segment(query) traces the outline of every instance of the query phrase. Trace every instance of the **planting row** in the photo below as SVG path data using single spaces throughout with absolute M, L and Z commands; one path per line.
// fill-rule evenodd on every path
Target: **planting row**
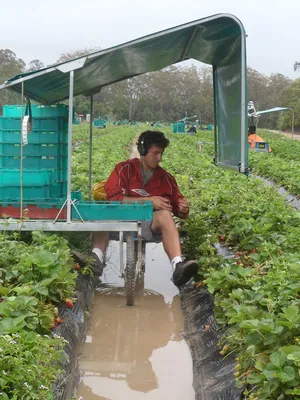
M 94 133 L 92 159 L 93 164 L 92 171 L 92 182 L 95 183 L 107 179 L 112 170 L 117 162 L 127 159 L 129 156 L 132 143 L 138 132 L 135 126 L 127 126 L 113 127 L 114 126 L 101 130 L 94 129 Z M 73 190 L 81 189 L 86 199 L 88 196 L 88 182 L 89 160 L 89 145 L 88 141 L 80 145 L 80 146 L 73 150 L 72 167 L 72 184 Z M 74 132 L 79 132 L 81 138 L 84 135 L 87 139 L 89 135 L 89 125 L 74 128 Z
M 272 150 L 272 153 L 256 152 L 250 149 L 249 154 L 249 165 L 251 169 L 251 174 L 258 175 L 269 179 L 281 186 L 286 188 L 288 192 L 297 196 L 300 196 L 300 182 L 299 178 L 300 164 L 300 141 L 288 139 L 285 136 L 276 134 L 266 131 L 258 131 L 258 133 L 263 139 L 269 143 Z M 213 134 L 208 132 L 200 132 L 197 136 L 197 140 L 200 144 L 203 152 L 212 158 L 214 153 L 213 140 Z
M 73 307 L 76 300 L 75 291 L 75 284 L 78 273 L 88 274 L 92 272 L 88 266 L 82 269 L 73 262 L 67 238 L 72 241 L 72 247 L 78 247 L 78 241 L 82 245 L 87 239 L 88 235 L 83 236 L 75 233 L 61 236 L 32 231 L 32 236 L 28 234 L 8 233 L 0 235 L 1 258 L 0 263 L 0 368 L 1 372 L 0 383 L 0 400 L 47 400 L 54 399 L 53 384 L 61 373 L 60 367 L 64 354 L 65 343 L 64 339 L 52 334 L 51 330 L 58 324 L 65 324 L 59 315 L 60 307 Z M 95 138 L 94 151 L 94 172 L 93 183 L 106 178 L 116 162 L 128 157 L 128 151 L 135 135 L 134 129 L 123 128 L 124 132 L 109 130 L 103 131 Z M 88 144 L 84 144 L 75 150 L 73 166 L 74 184 L 76 188 L 83 189 L 87 196 Z M 88 136 L 88 126 L 84 133 Z M 76 139 L 76 127 L 74 133 Z
M 240 386 L 244 388 L 244 396 L 248 399 L 300 399 L 300 380 L 299 369 L 300 357 L 299 332 L 300 320 L 299 305 L 300 286 L 299 282 L 300 272 L 300 214 L 286 204 L 284 199 L 273 188 L 267 187 L 253 177 L 249 177 L 216 167 L 212 163 L 209 144 L 204 152 L 198 153 L 198 143 L 204 136 L 200 133 L 193 137 L 182 135 L 170 135 L 171 145 L 164 158 L 164 166 L 175 175 L 183 191 L 191 201 L 191 215 L 183 228 L 189 233 L 185 245 L 185 254 L 192 258 L 196 257 L 199 261 L 199 286 L 207 287 L 215 297 L 215 311 L 219 324 L 226 330 L 219 350 L 225 356 L 232 352 L 237 354 L 236 377 Z M 218 242 L 229 247 L 234 257 L 226 260 L 217 256 L 214 245 Z
M 63 355 L 64 342 L 62 338 L 49 336 L 51 330 L 57 324 L 62 322 L 58 314 L 58 305 L 66 300 L 71 307 L 77 271 L 72 271 L 73 263 L 70 251 L 65 240 L 55 235 L 48 235 L 33 231 L 30 243 L 23 242 L 18 234 L 0 236 L 1 259 L 0 264 L 0 363 L 1 374 L 0 381 L 0 398 L 4 400 L 9 399 L 17 400 L 22 399 L 53 399 L 51 386 L 60 372 L 60 362 Z
M 249 158 L 250 166 L 254 174 L 257 174 L 270 179 L 281 186 L 285 187 L 290 193 L 295 195 L 300 196 L 300 183 L 299 179 L 300 161 L 300 141 L 288 139 L 285 136 L 272 133 L 266 131 L 262 131 L 258 132 L 264 139 L 264 140 L 269 142 L 272 152 L 270 153 L 260 153 L 252 151 L 249 152 Z

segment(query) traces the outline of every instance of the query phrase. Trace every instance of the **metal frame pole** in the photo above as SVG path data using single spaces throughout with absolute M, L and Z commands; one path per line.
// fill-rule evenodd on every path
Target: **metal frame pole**
M 214 64 L 213 69 L 213 83 L 214 103 L 214 151 L 215 155 L 214 156 L 214 163 L 216 163 L 219 161 L 218 158 L 218 144 L 217 121 L 217 96 L 216 77 L 216 67 Z
M 92 181 L 92 150 L 93 132 L 93 94 L 91 94 L 90 101 L 90 126 L 89 145 L 89 200 L 91 200 Z
M 72 133 L 73 111 L 73 104 L 74 82 L 74 71 L 70 71 L 70 75 L 69 96 L 69 110 L 68 133 L 68 171 L 67 194 L 67 223 L 71 223 L 71 209 L 72 205 L 71 198 L 71 186 L 72 164 Z
M 24 81 L 22 81 L 21 86 L 21 122 L 20 141 L 20 218 L 22 221 L 23 217 L 23 136 L 22 134 L 23 120 L 24 94 Z
M 280 111 L 279 122 L 279 134 L 283 133 L 282 132 L 282 111 Z
M 290 109 L 292 112 L 292 139 L 293 141 L 294 133 L 294 120 L 295 114 L 294 116 L 294 111 L 291 107 Z

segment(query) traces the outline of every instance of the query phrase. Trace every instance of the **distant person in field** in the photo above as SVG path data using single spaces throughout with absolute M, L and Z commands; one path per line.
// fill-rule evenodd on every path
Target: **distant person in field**
M 254 130 L 253 127 L 249 127 L 248 134 L 248 143 L 250 144 L 250 148 L 255 149 L 255 143 L 264 143 L 265 141 L 263 138 L 256 134 L 256 126 Z M 270 147 L 268 150 L 268 152 L 270 152 L 272 151 Z
M 173 215 L 186 220 L 189 215 L 189 203 L 181 193 L 173 176 L 159 166 L 165 150 L 169 146 L 169 141 L 162 132 L 147 130 L 138 137 L 137 146 L 141 158 L 131 159 L 118 163 L 107 180 L 104 187 L 108 200 L 115 201 L 146 200 L 152 202 L 154 212 L 152 221 L 142 221 L 142 235 L 145 240 L 158 243 L 162 241 L 165 250 L 173 268 L 173 282 L 176 286 L 180 286 L 188 282 L 198 272 L 198 264 L 193 260 L 183 262 L 179 234 L 174 222 Z M 92 255 L 103 270 L 104 254 L 109 241 L 109 232 L 99 232 L 93 235 L 93 246 Z
M 249 100 L 247 109 L 248 119 L 249 131 L 254 134 L 256 133 L 257 118 L 255 106 L 254 107 L 254 102 L 251 100 Z
M 190 133 L 195 134 L 197 131 L 195 126 L 191 126 L 188 130 L 187 133 Z

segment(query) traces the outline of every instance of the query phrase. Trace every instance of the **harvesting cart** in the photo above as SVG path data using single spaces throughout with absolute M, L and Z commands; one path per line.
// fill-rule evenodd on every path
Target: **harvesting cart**
M 4 107 L 0 125 L 0 213 L 7 215 L 0 220 L 1 230 L 43 231 L 81 231 L 90 232 L 101 231 L 118 232 L 120 242 L 127 241 L 127 258 L 123 269 L 122 255 L 120 251 L 121 264 L 120 269 L 124 277 L 128 305 L 133 305 L 135 283 L 144 270 L 143 252 L 144 246 L 141 237 L 141 220 L 152 220 L 152 205 L 148 203 L 93 202 L 81 200 L 80 193 L 71 191 L 72 164 L 72 143 L 73 97 L 82 94 L 90 97 L 89 193 L 92 187 L 93 97 L 104 86 L 150 71 L 158 70 L 187 59 L 193 59 L 213 65 L 215 119 L 214 124 L 215 164 L 247 173 L 248 168 L 246 96 L 246 35 L 242 24 L 234 15 L 218 14 L 155 33 L 120 45 L 35 71 L 17 75 L 1 85 L 0 89 L 8 89 L 21 94 L 21 105 Z M 69 106 L 59 103 L 69 99 Z M 37 103 L 30 106 L 29 99 Z

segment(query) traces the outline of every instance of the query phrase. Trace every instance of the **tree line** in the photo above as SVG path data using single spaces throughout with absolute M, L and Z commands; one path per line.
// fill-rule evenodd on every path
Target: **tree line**
M 203 124 L 213 123 L 213 84 L 211 67 L 198 67 L 194 65 L 185 67 L 173 65 L 160 71 L 148 73 L 104 87 L 100 92 L 94 96 L 94 117 L 109 115 L 114 119 L 127 119 L 141 121 L 175 121 L 182 118 L 186 115 L 197 115 Z M 248 67 L 248 99 L 254 101 L 256 110 L 262 110 L 279 106 L 292 107 L 295 112 L 295 126 L 300 128 L 300 79 L 292 80 L 281 74 L 275 73 L 268 76 Z M 1 49 L 0 54 L 0 83 L 19 73 L 37 70 L 45 66 L 43 62 L 37 59 L 31 61 L 28 65 L 12 51 L 8 49 Z M 274 113 L 259 117 L 259 127 L 273 129 L 281 128 L 286 129 L 291 128 L 291 113 Z M 75 109 L 78 114 L 88 114 L 90 105 L 89 98 L 82 96 L 77 96 L 74 101 Z M 7 104 L 12 104 L 20 102 L 20 96 L 8 90 L 1 90 L 0 95 L 0 106 Z M 98 49 L 86 49 L 62 54 L 56 62 L 62 62 L 88 53 Z

